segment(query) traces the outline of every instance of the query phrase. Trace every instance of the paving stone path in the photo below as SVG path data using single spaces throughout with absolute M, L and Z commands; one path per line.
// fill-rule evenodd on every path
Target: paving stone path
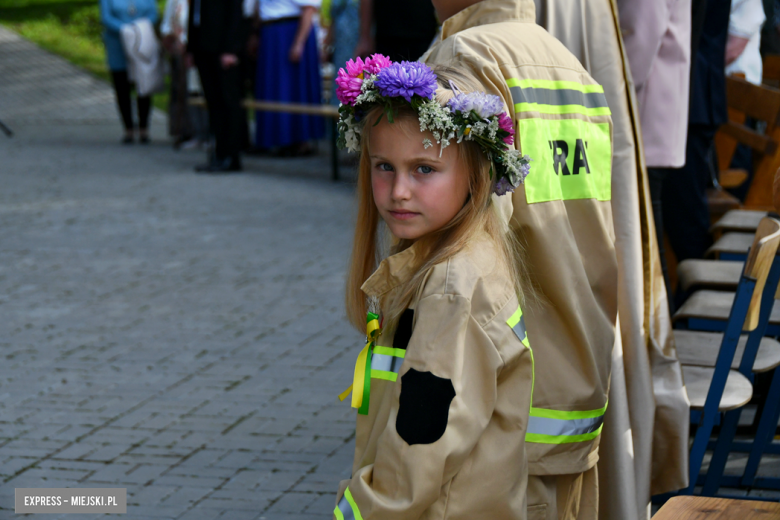
M 344 322 L 342 292 L 352 224 L 352 185 L 330 183 L 327 156 L 296 160 L 247 159 L 245 173 L 221 177 L 195 175 L 191 167 L 202 159 L 201 153 L 174 152 L 165 140 L 161 114 L 154 115 L 151 146 L 120 146 L 121 130 L 110 87 L 0 27 L 0 118 L 16 132 L 12 139 L 0 134 L 0 447 L 0 518 L 14 518 L 14 487 L 127 487 L 129 506 L 124 519 L 330 520 L 339 479 L 348 478 L 353 448 L 354 414 L 335 398 L 348 384 L 361 337 Z M 90 518 L 86 515 L 61 515 L 63 519 Z

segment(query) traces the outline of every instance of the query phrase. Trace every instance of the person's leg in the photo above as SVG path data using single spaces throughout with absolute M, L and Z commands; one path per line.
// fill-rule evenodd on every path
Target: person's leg
M 218 76 L 221 69 L 218 55 L 208 53 L 198 53 L 195 58 L 201 81 L 202 89 L 206 100 L 209 123 L 210 130 L 216 141 L 214 153 L 212 157 L 213 161 L 224 158 L 224 152 L 221 147 L 225 145 L 219 138 L 224 127 L 224 113 L 221 109 L 221 99 Z
M 712 242 L 709 232 L 710 225 L 706 191 L 711 183 L 711 164 L 710 157 L 714 134 L 714 129 L 704 125 L 690 125 L 688 134 L 685 165 L 668 176 L 664 181 L 662 191 L 662 207 L 664 228 L 670 241 L 671 246 L 678 262 L 690 258 L 701 259 Z
M 670 313 L 673 313 L 672 298 L 672 287 L 670 286 L 664 241 L 664 229 L 662 203 L 662 196 L 664 180 L 670 175 L 674 175 L 676 172 L 674 168 L 647 168 L 652 207 L 657 241 L 662 270 L 667 291 L 668 296 L 667 300 L 670 308 Z
M 223 158 L 230 157 L 235 164 L 239 166 L 239 152 L 243 148 L 246 124 L 245 113 L 242 109 L 241 103 L 242 95 L 242 71 L 240 67 L 236 66 L 227 69 L 222 69 L 219 75 L 221 102 L 225 119 L 225 123 L 222 129 L 222 135 L 217 135 L 217 142 L 222 141 Z
M 140 141 L 143 143 L 149 143 L 148 134 L 148 122 L 151 105 L 151 96 L 137 96 L 137 105 L 139 117 L 139 131 Z
M 130 94 L 130 86 L 126 70 L 120 70 L 118 71 L 111 71 L 112 82 L 114 87 L 117 105 L 120 112 L 125 130 L 125 142 L 132 142 L 133 134 L 133 127 L 132 112 Z

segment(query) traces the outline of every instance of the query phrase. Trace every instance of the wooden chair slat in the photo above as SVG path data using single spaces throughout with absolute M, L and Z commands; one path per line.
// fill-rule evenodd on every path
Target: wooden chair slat
M 710 232 L 720 231 L 724 232 L 733 231 L 745 231 L 754 233 L 763 217 L 767 215 L 766 211 L 750 210 L 737 209 L 728 212 L 711 227 Z
M 727 321 L 734 298 L 734 292 L 703 290 L 694 293 L 675 313 L 673 317 L 673 321 L 689 318 L 696 318 Z M 771 312 L 769 324 L 780 324 L 780 307 L 775 303 Z
M 703 409 L 714 373 L 714 368 L 682 365 L 683 379 L 692 409 Z M 736 370 L 730 370 L 718 408 L 719 413 L 741 407 L 748 403 L 752 397 L 752 386 L 749 380 Z
M 758 133 L 754 130 L 744 125 L 730 121 L 720 126 L 719 130 L 739 142 L 762 154 L 772 154 L 777 148 L 777 143 L 773 141 L 770 137 Z
M 675 330 L 674 335 L 678 358 L 681 364 L 686 365 L 710 367 L 714 367 L 723 337 L 722 333 L 681 330 Z M 759 345 L 759 349 L 752 370 L 756 373 L 766 372 L 780 366 L 780 341 L 767 337 L 763 337 Z M 748 339 L 748 335 L 742 335 L 738 343 L 736 353 L 731 368 L 738 369 Z
M 677 271 L 678 279 L 683 290 L 688 291 L 694 288 L 722 290 L 735 290 L 743 270 L 744 262 L 735 261 L 697 260 L 689 259 L 678 264 Z
M 737 254 L 746 254 L 754 239 L 754 233 L 729 232 L 722 235 L 705 253 L 708 257 L 717 256 L 724 253 Z
M 774 118 L 768 121 L 772 125 L 776 124 L 776 117 L 780 110 L 780 90 L 766 86 L 755 85 L 741 78 L 731 76 L 726 78 L 726 91 L 728 106 L 739 111 L 744 113 L 748 116 L 758 120 L 767 121 L 768 116 L 774 116 Z
M 719 184 L 725 188 L 735 188 L 741 186 L 748 178 L 748 172 L 744 169 L 732 169 L 729 168 L 720 170 L 719 175 Z

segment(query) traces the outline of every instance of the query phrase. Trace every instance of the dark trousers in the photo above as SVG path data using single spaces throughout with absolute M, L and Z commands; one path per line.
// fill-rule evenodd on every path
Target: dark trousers
M 673 297 L 673 289 L 670 285 L 666 256 L 664 238 L 664 226 L 662 198 L 664 181 L 670 174 L 674 175 L 678 173 L 678 169 L 674 168 L 647 168 L 651 200 L 660 260 L 667 293 L 670 313 L 674 312 Z
M 122 118 L 125 129 L 129 132 L 134 127 L 132 115 L 131 98 L 130 94 L 131 88 L 126 70 L 111 71 L 112 80 L 115 92 L 117 104 Z M 151 105 L 151 100 L 150 96 L 137 96 L 137 104 L 139 119 L 139 128 L 145 131 L 148 127 L 148 121 Z
M 707 249 L 713 243 L 709 232 L 710 222 L 706 191 L 712 182 L 713 154 L 713 141 L 717 128 L 710 125 L 689 125 L 686 152 L 686 162 L 685 166 L 671 173 L 663 180 L 662 199 L 663 225 L 678 262 L 690 258 L 702 258 Z
M 244 136 L 242 125 L 246 126 L 246 122 L 242 120 L 244 113 L 241 107 L 241 69 L 238 65 L 223 70 L 220 61 L 220 55 L 215 53 L 199 52 L 194 55 L 208 109 L 210 127 L 216 141 L 215 154 L 218 161 L 232 156 L 237 158 L 241 149 Z

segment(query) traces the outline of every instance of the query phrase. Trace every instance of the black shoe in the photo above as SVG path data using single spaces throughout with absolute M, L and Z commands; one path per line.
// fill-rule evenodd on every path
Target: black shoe
M 218 159 L 211 163 L 200 165 L 195 168 L 195 171 L 200 173 L 219 174 L 224 174 L 241 171 L 242 167 L 240 159 L 237 155 L 233 157 L 227 157 L 223 159 Z
M 128 144 L 132 144 L 134 143 L 134 139 L 132 135 L 125 135 L 121 141 L 121 143 L 126 145 Z
M 139 139 L 139 143 L 142 144 L 148 144 L 150 143 L 150 139 L 147 133 L 143 135 L 140 135 Z

